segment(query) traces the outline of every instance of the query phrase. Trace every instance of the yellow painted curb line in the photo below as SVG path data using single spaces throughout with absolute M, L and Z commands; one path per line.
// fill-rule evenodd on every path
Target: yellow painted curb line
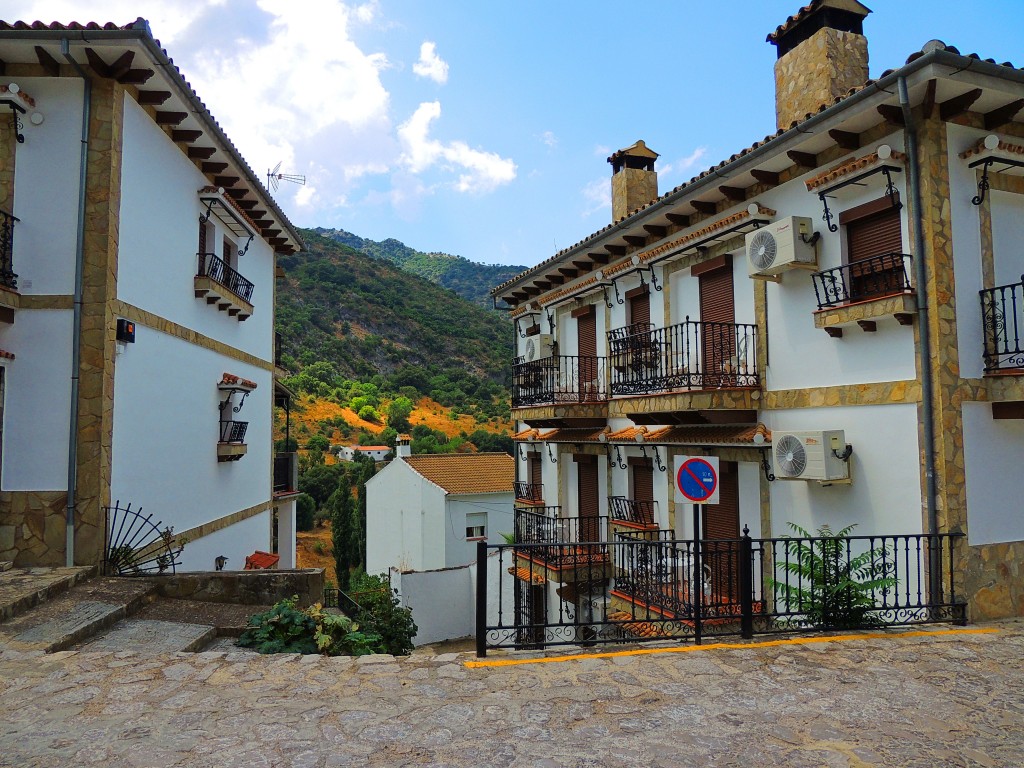
M 746 649 L 873 639 L 900 639 L 914 637 L 925 637 L 968 634 L 972 635 L 998 633 L 999 629 L 963 629 L 891 633 L 871 633 L 822 637 L 805 637 L 746 643 L 718 643 L 699 645 L 680 646 L 668 648 L 647 648 L 624 651 L 582 654 L 523 659 L 506 659 L 487 661 L 466 661 L 463 665 L 469 668 L 496 667 L 581 660 L 670 653 L 681 653 L 725 649 Z

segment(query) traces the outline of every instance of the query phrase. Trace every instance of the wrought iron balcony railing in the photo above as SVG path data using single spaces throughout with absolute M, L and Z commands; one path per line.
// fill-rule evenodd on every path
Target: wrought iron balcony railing
M 0 285 L 13 290 L 17 289 L 17 275 L 13 270 L 13 245 L 15 224 L 19 219 L 6 211 L 0 210 Z
M 608 516 L 594 516 L 561 518 L 561 507 L 550 506 L 528 509 L 516 508 L 514 522 L 516 544 L 530 545 L 521 553 L 526 557 L 543 562 L 552 567 L 585 565 L 607 559 L 607 540 Z
M 613 496 L 608 498 L 610 517 L 613 521 L 622 522 L 645 526 L 654 526 L 657 521 L 657 501 L 637 500 L 619 496 Z
M 608 397 L 605 358 L 586 356 L 553 356 L 529 362 L 516 362 L 513 367 L 512 407 L 564 403 L 594 403 L 607 401 Z
M 819 309 L 835 307 L 866 300 L 882 298 L 908 292 L 913 290 L 909 277 L 910 254 L 889 253 L 812 274 Z
M 297 454 L 293 452 L 279 453 L 275 455 L 273 467 L 273 493 L 287 493 L 297 490 Z
M 198 276 L 207 277 L 223 286 L 240 298 L 247 302 L 251 302 L 254 284 L 240 275 L 236 270 L 229 266 L 220 258 L 214 254 L 206 253 L 198 253 Z
M 980 291 L 984 340 L 984 350 L 985 372 L 989 373 L 1002 370 L 1024 369 L 1024 349 L 1022 345 L 1024 333 L 1024 274 L 1019 282 Z
M 514 491 L 515 501 L 533 504 L 543 504 L 544 493 L 542 484 L 536 483 L 531 483 L 519 481 L 514 481 Z
M 220 423 L 220 443 L 244 443 L 245 434 L 248 426 L 248 422 L 229 420 L 222 420 Z
M 691 321 L 688 316 L 685 321 L 665 328 L 653 329 L 644 323 L 610 331 L 608 335 L 612 395 L 633 395 L 659 391 L 730 388 L 754 388 L 760 386 L 756 357 L 756 325 L 699 321 Z

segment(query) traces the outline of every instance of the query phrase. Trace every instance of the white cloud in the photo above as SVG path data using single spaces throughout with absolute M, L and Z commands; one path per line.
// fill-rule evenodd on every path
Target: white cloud
M 697 148 L 689 155 L 673 163 L 665 163 L 658 168 L 659 175 L 667 176 L 674 174 L 681 174 L 692 169 L 707 153 L 707 146 L 702 146 Z
M 436 166 L 460 173 L 454 187 L 457 191 L 477 193 L 488 192 L 515 179 L 517 168 L 513 161 L 493 153 L 471 148 L 464 141 L 453 141 L 446 144 L 430 137 L 431 123 L 442 115 L 439 101 L 421 103 L 409 120 L 399 126 L 397 131 L 402 150 L 401 162 L 410 173 L 421 174 Z
M 548 130 L 543 132 L 540 137 L 541 142 L 550 148 L 556 147 L 558 143 L 558 139 L 552 131 Z
M 426 41 L 421 44 L 419 60 L 413 66 L 413 70 L 416 75 L 430 79 L 440 84 L 444 84 L 448 77 L 448 64 L 437 55 L 435 42 Z
M 601 178 L 588 183 L 581 191 L 585 206 L 581 217 L 586 218 L 604 209 L 611 209 L 611 204 L 610 181 L 606 178 Z

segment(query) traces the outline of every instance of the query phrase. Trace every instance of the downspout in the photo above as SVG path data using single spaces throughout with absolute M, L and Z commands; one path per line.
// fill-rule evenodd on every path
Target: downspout
M 66 565 L 71 568 L 74 564 L 74 533 L 77 485 L 77 444 L 81 326 L 83 299 L 84 234 L 86 205 L 86 192 L 89 127 L 91 116 L 91 81 L 71 55 L 69 39 L 61 38 L 61 53 L 83 81 L 83 110 L 81 136 L 81 150 L 76 241 L 75 278 L 73 302 L 73 320 L 70 423 L 68 452 L 66 526 Z
M 914 219 L 914 259 L 918 326 L 920 339 L 919 358 L 922 375 L 922 395 L 924 458 L 926 483 L 926 499 L 928 530 L 931 540 L 929 563 L 929 593 L 934 600 L 941 592 L 941 571 L 937 556 L 939 551 L 935 537 L 938 532 L 936 490 L 933 382 L 931 372 L 931 347 L 928 317 L 927 270 L 926 272 L 920 182 L 920 169 L 916 126 L 910 105 L 906 78 L 901 76 L 898 80 L 898 93 L 903 116 L 911 203 Z

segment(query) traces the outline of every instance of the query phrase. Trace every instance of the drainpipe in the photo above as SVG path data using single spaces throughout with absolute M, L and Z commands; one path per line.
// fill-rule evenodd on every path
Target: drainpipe
M 83 81 L 83 108 L 81 138 L 81 150 L 76 242 L 75 278 L 73 305 L 73 331 L 71 385 L 71 399 L 69 425 L 66 524 L 66 566 L 74 566 L 74 532 L 77 484 L 77 449 L 80 346 L 83 292 L 84 235 L 86 204 L 87 163 L 89 146 L 88 136 L 91 113 L 91 81 L 71 55 L 69 39 L 61 38 L 61 53 Z
M 920 342 L 919 357 L 922 374 L 922 394 L 924 457 L 926 480 L 926 497 L 928 532 L 933 538 L 938 532 L 936 496 L 933 382 L 931 372 L 931 347 L 928 320 L 928 302 L 920 184 L 920 170 L 916 127 L 910 106 L 906 77 L 899 77 L 897 82 L 900 104 L 904 120 L 906 149 L 908 157 L 908 177 L 914 223 L 914 259 L 917 300 L 917 313 Z M 929 580 L 930 594 L 933 598 L 941 594 L 941 571 L 937 556 L 939 552 L 938 542 L 932 538 L 929 562 Z

